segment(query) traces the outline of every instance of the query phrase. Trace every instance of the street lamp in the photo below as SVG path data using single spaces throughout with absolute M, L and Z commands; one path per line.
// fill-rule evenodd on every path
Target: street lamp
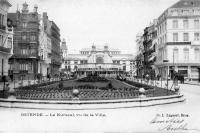
M 168 94 L 168 65 L 167 67 L 167 96 Z M 169 60 L 163 60 L 163 63 L 165 63 L 169 62 Z

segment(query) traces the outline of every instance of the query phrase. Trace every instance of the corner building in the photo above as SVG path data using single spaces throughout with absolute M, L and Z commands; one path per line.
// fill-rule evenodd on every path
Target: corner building
M 168 74 L 172 79 L 174 70 L 184 76 L 186 80 L 200 80 L 200 0 L 180 0 L 165 11 L 158 19 L 157 29 L 158 31 L 157 59 L 155 64 L 157 69 L 163 78 L 167 78 Z

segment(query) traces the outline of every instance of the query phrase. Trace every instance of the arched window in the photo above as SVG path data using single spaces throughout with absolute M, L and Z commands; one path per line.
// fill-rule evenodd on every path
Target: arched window
M 179 53 L 178 48 L 174 48 L 173 51 L 173 61 L 176 62 L 177 62 L 179 57 Z
M 188 48 L 184 48 L 184 52 L 183 50 L 184 54 L 184 61 L 188 61 L 189 59 L 189 49 Z
M 195 58 L 196 61 L 200 61 L 200 49 L 199 48 L 195 48 L 194 50 Z
M 105 63 L 104 62 L 104 61 L 103 57 L 97 57 L 96 59 L 96 63 L 99 64 Z

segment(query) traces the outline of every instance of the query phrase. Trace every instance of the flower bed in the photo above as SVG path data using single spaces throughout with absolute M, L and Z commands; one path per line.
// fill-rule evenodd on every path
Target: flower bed
M 79 82 L 107 82 L 110 81 L 106 79 L 106 78 L 98 76 L 89 76 L 76 80 Z

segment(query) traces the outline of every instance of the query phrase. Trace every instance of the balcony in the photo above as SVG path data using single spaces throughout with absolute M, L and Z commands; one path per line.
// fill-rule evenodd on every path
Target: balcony
M 169 62 L 165 62 L 159 61 L 157 60 L 155 64 L 158 65 L 171 65 L 171 66 L 175 65 L 184 66 L 189 66 L 187 65 L 192 66 L 200 66 L 200 60 L 174 60 L 174 62 L 171 60 L 167 61 Z
M 79 64 L 78 66 L 78 70 L 81 71 L 117 71 L 122 70 L 123 66 L 124 65 L 118 64 L 114 64 L 110 63 L 106 64 L 96 64 L 90 63 L 92 64 Z
M 178 60 L 174 61 L 174 64 L 199 64 L 200 66 L 200 60 Z M 169 63 L 173 63 L 173 61 L 169 61 Z
M 54 60 L 53 59 L 51 64 L 53 65 L 57 65 L 60 66 L 61 64 L 61 62 Z
M 28 74 L 28 70 L 19 70 L 19 73 L 22 74 Z
M 14 58 L 16 58 L 21 59 L 19 58 L 24 59 L 39 59 L 39 56 L 35 54 L 15 54 L 11 57 Z
M 0 46 L 0 52 L 11 53 L 11 48 L 6 48 L 2 46 Z

